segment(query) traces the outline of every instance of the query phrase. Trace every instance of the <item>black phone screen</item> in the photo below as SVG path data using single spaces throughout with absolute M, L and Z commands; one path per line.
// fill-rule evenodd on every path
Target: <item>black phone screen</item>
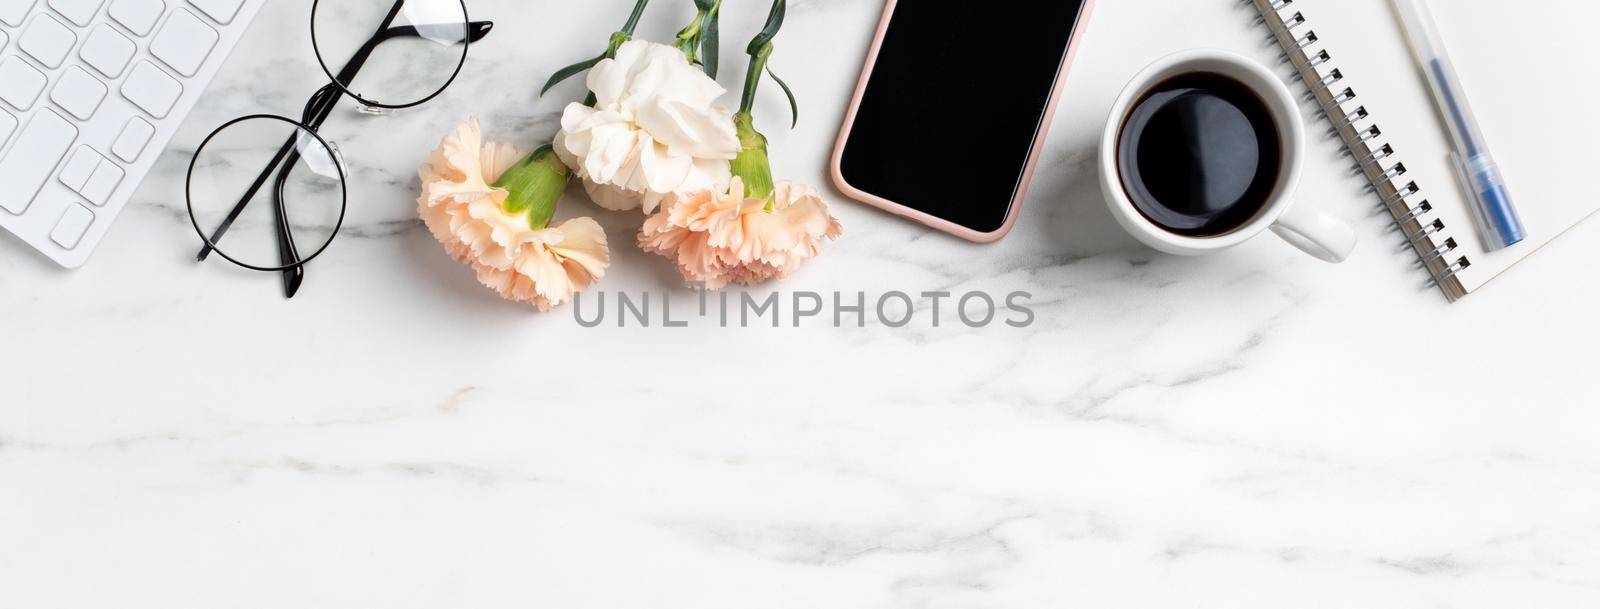
M 994 232 L 1003 226 L 1019 187 L 1085 0 L 1014 0 L 1003 2 L 972 3 L 935 0 L 901 0 L 897 1 L 839 162 L 841 178 L 857 189 L 980 232 Z

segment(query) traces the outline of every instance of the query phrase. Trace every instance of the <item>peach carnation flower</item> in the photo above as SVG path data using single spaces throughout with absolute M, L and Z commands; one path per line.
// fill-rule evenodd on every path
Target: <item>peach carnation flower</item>
M 562 304 L 603 276 L 610 262 L 606 234 L 592 218 L 575 218 L 555 226 L 546 226 L 570 174 L 547 147 L 526 156 L 512 144 L 484 142 L 476 117 L 447 136 L 419 172 L 422 188 L 417 211 L 430 231 L 453 257 L 474 269 L 480 282 L 508 299 L 529 303 L 543 312 Z
M 827 205 L 813 188 L 784 181 L 776 184 L 769 198 L 746 198 L 744 180 L 735 175 L 726 194 L 706 191 L 670 197 L 659 212 L 648 217 L 638 238 L 640 248 L 672 259 L 685 279 L 701 283 L 706 289 L 717 290 L 732 282 L 750 285 L 788 276 L 805 261 L 819 253 L 823 239 L 836 240 L 843 231 L 839 222 L 830 215 Z

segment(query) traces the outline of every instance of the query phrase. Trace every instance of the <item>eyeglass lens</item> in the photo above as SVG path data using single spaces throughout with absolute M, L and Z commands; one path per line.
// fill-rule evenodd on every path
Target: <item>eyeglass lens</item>
M 452 81 L 464 62 L 467 51 L 468 17 L 462 0 L 318 0 L 312 13 L 312 32 L 318 58 L 329 77 L 362 102 L 372 106 L 396 108 L 416 105 L 437 95 Z
M 189 207 L 194 225 L 219 253 L 238 264 L 260 270 L 276 270 L 295 267 L 316 256 L 329 244 L 342 221 L 345 202 L 344 180 L 336 156 L 321 139 L 292 122 L 278 117 L 260 116 L 237 120 L 214 133 L 195 155 L 188 182 Z M 262 173 L 267 166 L 276 169 Z

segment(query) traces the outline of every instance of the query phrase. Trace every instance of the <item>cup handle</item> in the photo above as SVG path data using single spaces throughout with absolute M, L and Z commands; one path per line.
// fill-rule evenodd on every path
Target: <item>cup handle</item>
M 1332 263 L 1341 263 L 1346 260 L 1356 245 L 1357 237 L 1353 229 L 1346 223 L 1318 210 L 1295 204 L 1270 227 L 1274 233 L 1295 247 L 1321 260 Z

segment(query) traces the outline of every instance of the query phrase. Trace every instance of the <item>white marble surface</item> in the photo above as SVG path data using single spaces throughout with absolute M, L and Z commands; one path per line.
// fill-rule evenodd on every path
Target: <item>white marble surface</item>
M 64 273 L 10 238 L 0 242 L 0 604 L 9 607 L 1227 607 L 1593 607 L 1600 603 L 1600 421 L 1594 375 L 1600 284 L 1586 256 L 1600 225 L 1586 224 L 1469 301 L 1450 306 L 1423 282 L 1329 142 L 1314 148 L 1305 194 L 1356 225 L 1365 243 L 1347 265 L 1325 266 L 1267 238 L 1206 260 L 1160 257 L 1120 235 L 1099 200 L 1090 161 L 1105 108 L 1135 69 L 1172 50 L 1212 45 L 1271 56 L 1232 0 L 1100 1 L 1035 187 L 1014 235 L 994 247 L 965 244 L 832 196 L 848 234 L 782 289 L 830 291 L 1029 290 L 1038 320 L 1030 329 L 961 326 L 750 328 L 580 328 L 568 310 L 541 316 L 498 300 L 447 258 L 413 218 L 414 168 L 449 125 L 475 112 L 496 135 L 532 145 L 548 137 L 573 85 L 540 102 L 533 95 L 546 73 L 603 45 L 626 1 L 472 0 L 474 14 L 499 23 L 450 92 L 420 110 L 376 120 L 342 108 L 326 127 L 354 165 L 353 221 L 288 303 L 273 278 L 191 259 L 197 241 L 182 211 L 181 172 L 196 141 L 227 118 L 255 111 L 291 113 L 319 83 L 305 27 L 309 2 L 273 0 L 88 268 Z M 775 62 L 802 98 L 802 128 L 787 132 L 776 91 L 759 106 L 781 173 L 825 187 L 824 162 L 880 5 L 876 0 L 794 0 Z M 672 290 L 671 270 L 631 248 L 633 215 L 602 215 L 619 255 L 604 290 Z M 766 13 L 762 1 L 729 1 L 724 84 L 737 88 L 738 49 Z M 688 16 L 687 1 L 658 0 L 641 32 L 662 39 Z M 1592 156 L 1590 144 L 1550 142 Z

